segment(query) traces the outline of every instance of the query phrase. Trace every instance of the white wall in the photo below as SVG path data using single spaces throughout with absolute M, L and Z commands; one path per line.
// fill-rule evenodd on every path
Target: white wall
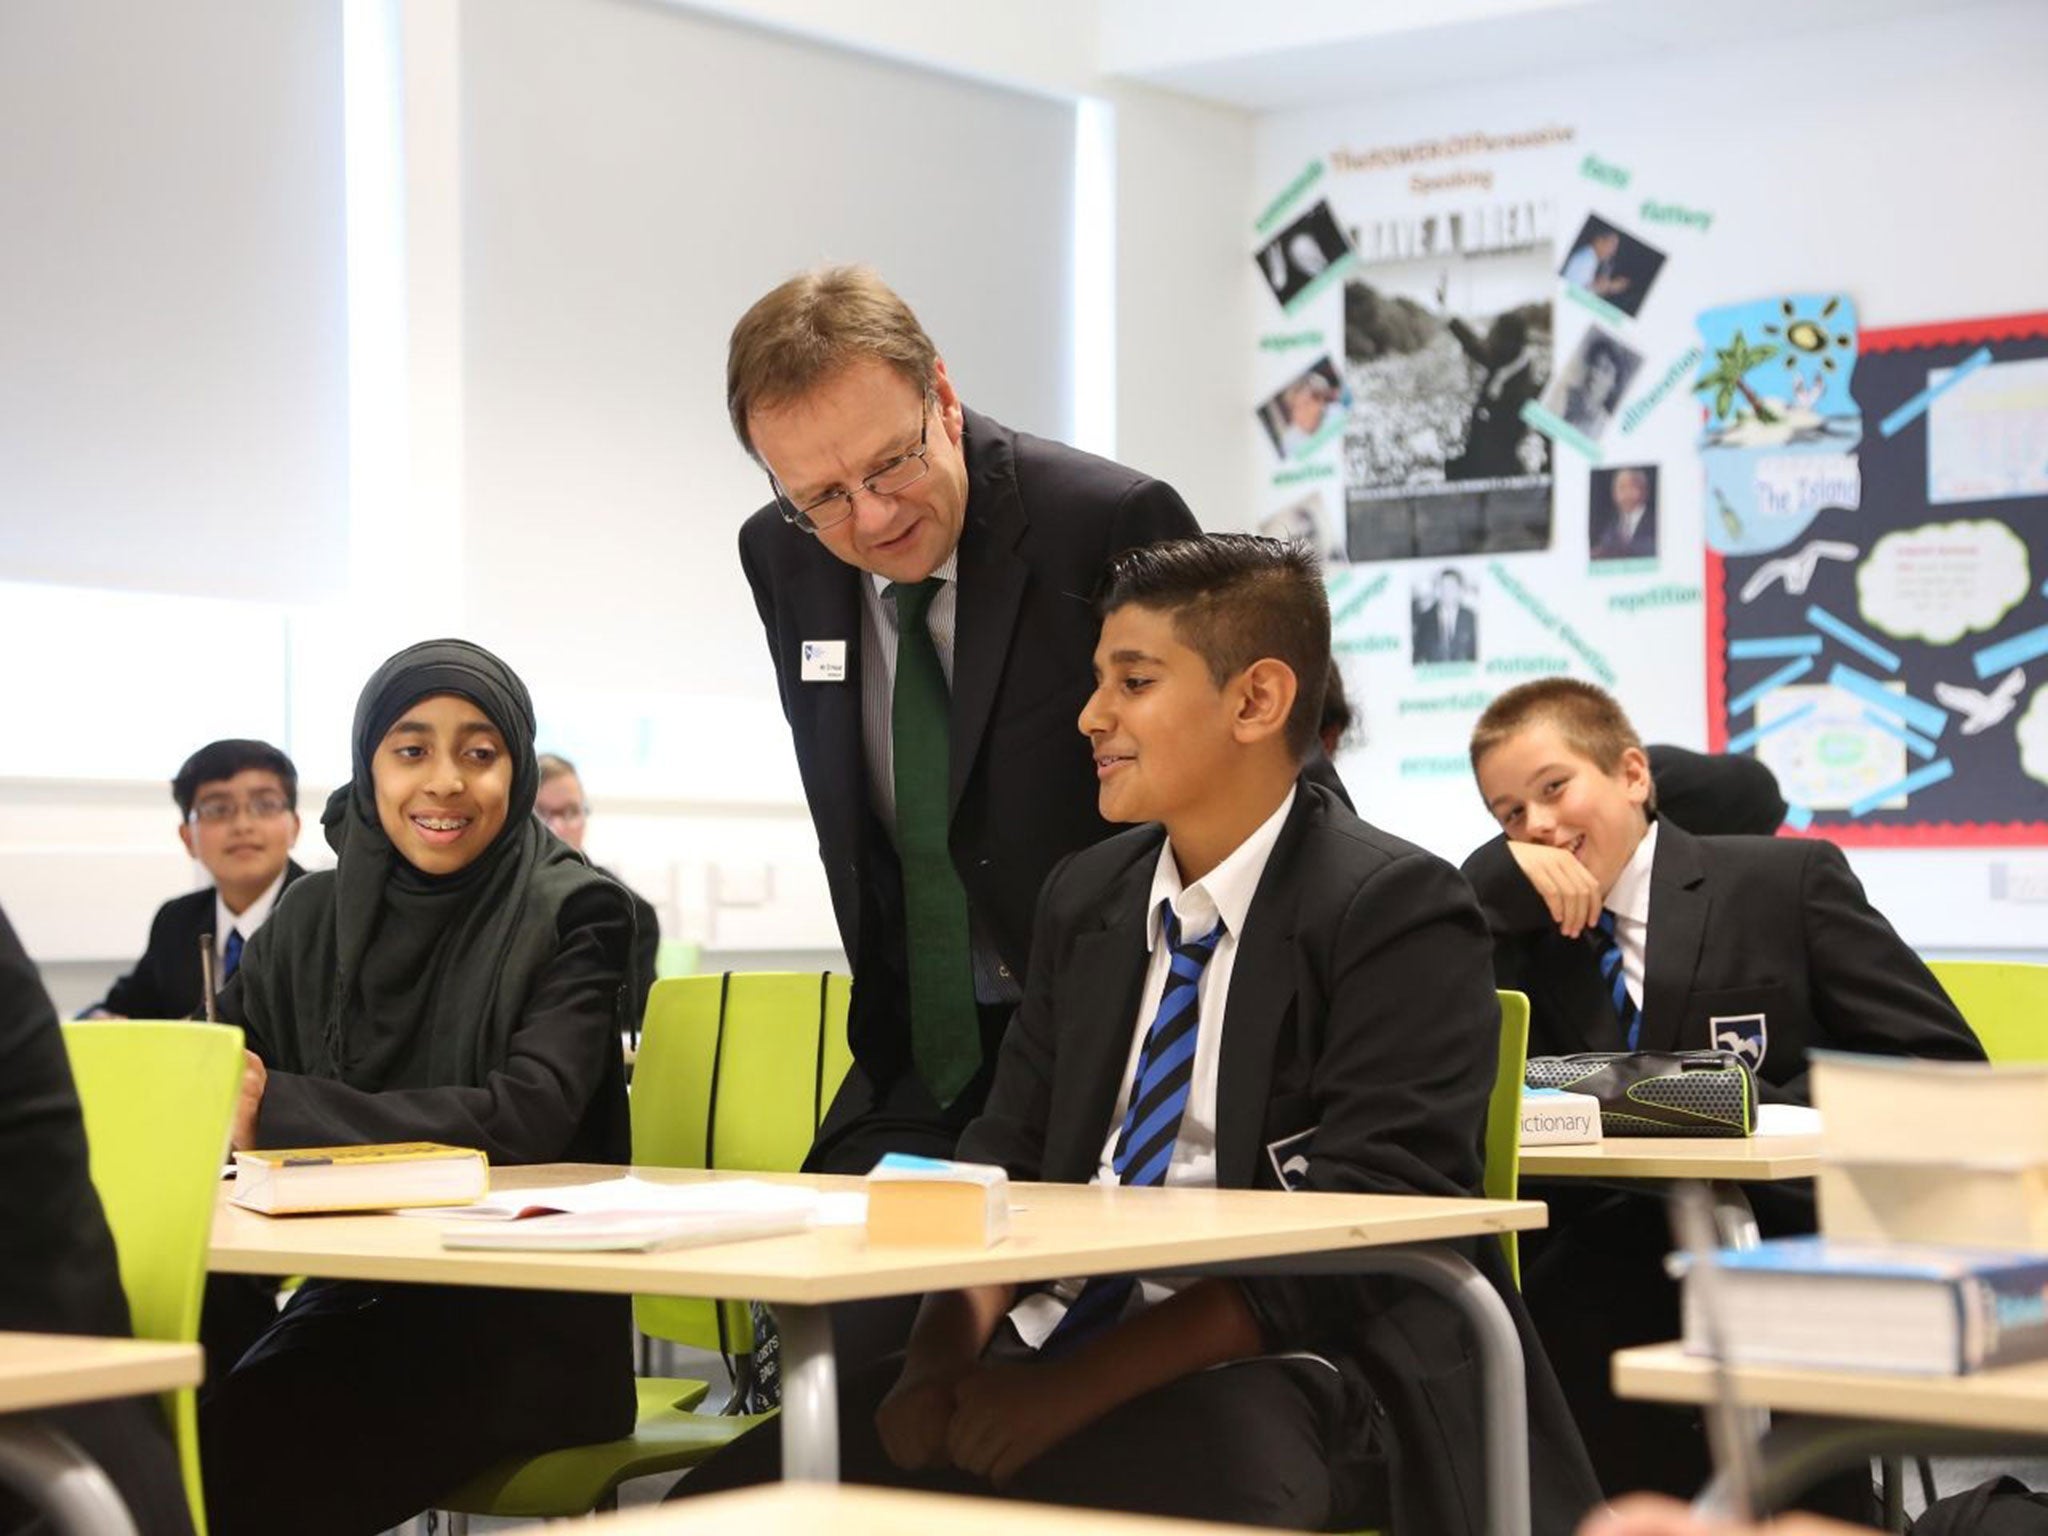
M 356 78 L 347 283 L 354 394 L 346 430 L 353 485 L 346 594 L 313 607 L 247 591 L 223 562 L 218 596 L 258 600 L 264 636 L 289 635 L 289 675 L 262 683 L 264 719 L 297 751 L 309 783 L 302 855 L 322 864 L 313 780 L 346 771 L 345 724 L 356 686 L 378 654 L 454 626 L 504 651 L 530 673 L 548 745 L 626 770 L 585 776 L 598 809 L 591 850 L 657 901 L 667 933 L 707 946 L 707 958 L 778 951 L 832 961 L 838 944 L 769 671 L 732 550 L 737 521 L 760 500 L 756 475 L 727 434 L 719 404 L 723 327 L 696 328 L 659 357 L 606 307 L 630 301 L 663 322 L 679 298 L 716 292 L 731 313 L 782 275 L 706 207 L 700 240 L 669 243 L 659 269 L 613 224 L 615 262 L 564 224 L 581 206 L 523 221 L 476 217 L 467 136 L 478 125 L 464 94 L 465 30 L 497 0 L 325 0 L 320 15 L 346 18 L 353 64 L 395 42 L 404 70 L 389 82 Z M 1088 258 L 1105 265 L 1114 309 L 1090 386 L 1113 372 L 1117 454 L 1176 483 L 1210 525 L 1240 524 L 1250 457 L 1239 435 L 1238 367 L 1250 309 L 1239 272 L 1253 137 L 1249 115 L 1107 80 L 1096 70 L 1094 0 L 953 9 L 895 0 L 852 6 L 807 0 L 677 5 L 569 0 L 544 12 L 529 2 L 512 19 L 567 18 L 554 43 L 571 53 L 670 19 L 698 39 L 745 25 L 953 76 L 952 90 L 986 88 L 1062 112 L 1084 97 L 1113 108 L 1109 239 Z M 154 905 L 200 879 L 178 851 L 165 782 L 187 744 L 180 736 L 153 760 L 110 769 L 101 755 L 72 753 L 59 779 L 24 764 L 0 779 L 0 898 L 67 1008 L 90 1000 L 140 949 Z M 816 190 L 809 156 L 749 157 L 778 84 L 734 71 L 726 124 L 711 136 L 666 147 L 679 178 L 705 167 L 755 176 L 796 204 Z M 989 174 L 921 188 L 921 233 L 938 263 L 961 227 L 1001 216 L 1007 173 L 1000 146 L 983 146 Z M 553 101 L 530 146 L 559 169 L 620 102 Z M 69 101 L 123 52 L 111 47 L 40 65 L 50 100 Z M 187 348 L 195 392 L 238 382 L 234 354 Z M 305 300 L 331 321 L 343 299 L 341 230 L 327 230 L 330 281 Z M 166 72 L 211 79 L 210 65 L 165 43 L 156 58 Z M 969 401 L 1008 409 L 993 358 Z M 174 735 L 176 683 L 163 682 L 148 716 Z M 559 463 L 518 435 L 568 426 Z M 528 340 L 568 345 L 576 366 L 519 347 L 522 317 Z M 582 168 L 598 192 L 625 167 L 598 159 Z M 403 309 L 378 308 L 376 283 L 402 281 Z M 649 369 L 690 370 L 688 402 Z M 493 179 L 522 175 L 518 152 L 491 157 Z M 393 183 L 389 207 L 359 174 L 374 166 Z M 139 279 L 108 301 L 141 302 L 156 290 Z M 201 461 L 220 445 L 200 434 L 183 447 Z M 571 602 L 598 616 L 588 627 L 561 618 Z M 102 10 L 157 9 L 141 0 L 99 0 Z M 62 261 L 28 240 L 20 259 Z M 730 54 L 758 51 L 759 39 L 737 36 Z M 120 668 L 96 691 L 118 701 Z M 930 158 L 906 143 L 908 174 Z
M 1783 292 L 1845 289 L 1856 298 L 1865 329 L 2037 309 L 2045 303 L 2040 252 L 2048 248 L 2048 206 L 2031 191 L 2048 123 L 2038 72 L 2048 53 L 2048 7 L 2026 3 L 1976 6 L 1801 37 L 1783 49 L 1763 38 L 1636 59 L 1623 67 L 1553 72 L 1262 119 L 1254 166 L 1259 193 L 1270 197 L 1309 161 L 1341 147 L 1363 149 L 1481 131 L 1498 134 L 1560 122 L 1576 128 L 1576 141 L 1557 150 L 1503 153 L 1487 161 L 1500 196 L 1550 195 L 1565 240 L 1590 208 L 1610 215 L 1672 256 L 1631 334 L 1650 378 L 1697 339 L 1692 318 L 1701 308 Z M 2039 948 L 2038 908 L 1991 894 L 2048 885 L 2048 855 L 2035 852 L 1851 850 L 1875 901 L 1917 945 L 1948 950 Z M 1647 738 L 1704 744 L 1704 630 L 1697 606 L 1639 630 L 1624 699 Z M 1367 815 L 1448 855 L 1459 856 L 1492 830 L 1466 777 L 1407 781 L 1362 756 L 1345 760 Z M 1662 580 L 1698 585 L 1702 570 L 1694 412 L 1671 400 L 1628 440 L 1627 461 L 1665 464 Z M 1514 557 L 1517 573 L 1570 616 L 1603 608 L 1607 589 L 1586 575 L 1584 461 L 1560 449 L 1554 555 Z M 1405 169 L 1330 175 L 1324 184 L 1337 209 L 1417 210 L 1460 194 L 1416 194 Z M 1633 214 L 1645 197 L 1712 211 L 1710 231 L 1650 226 Z M 1611 193 L 1578 173 L 1586 152 L 1629 169 L 1629 189 Z M 1430 727 L 1375 711 L 1368 695 L 1367 718 L 1383 742 L 1416 739 Z M 1588 317 L 1560 298 L 1557 315 L 1560 352 L 1572 345 Z M 1341 298 L 1312 318 L 1341 336 Z M 1240 364 L 1248 406 L 1265 380 Z M 1404 590 L 1414 562 L 1387 567 Z M 1261 484 L 1262 506 L 1286 495 Z

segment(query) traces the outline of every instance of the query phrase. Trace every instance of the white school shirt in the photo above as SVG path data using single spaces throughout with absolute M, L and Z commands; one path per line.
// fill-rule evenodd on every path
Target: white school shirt
M 1620 949 L 1626 988 L 1640 1012 L 1643 1002 L 1651 880 L 1658 826 L 1653 820 L 1606 896 L 1605 908 L 1615 914 L 1614 933 Z
M 279 896 L 289 867 L 288 863 L 268 887 L 238 915 L 229 912 L 219 888 L 215 889 L 214 953 L 217 967 L 224 965 L 227 941 L 231 931 L 241 931 L 245 946 L 270 914 Z
M 1148 899 L 1146 945 L 1150 955 L 1120 1089 L 1103 1144 L 1094 1184 L 1119 1183 L 1112 1161 L 1130 1099 L 1144 1041 L 1164 992 L 1171 961 L 1160 905 L 1171 902 L 1185 939 L 1205 935 L 1220 917 L 1226 927 L 1197 984 L 1198 1026 L 1189 1095 L 1164 1181 L 1167 1186 L 1214 1187 L 1216 1182 L 1216 1124 L 1217 1080 L 1226 1005 L 1236 950 L 1255 892 L 1299 788 L 1291 788 L 1280 806 L 1223 861 L 1192 885 L 1183 886 L 1170 838 L 1161 846 Z M 1065 1279 L 1052 1290 L 1023 1298 L 1009 1315 L 1020 1336 L 1034 1349 L 1042 1344 L 1084 1282 Z M 1140 1288 L 1143 1306 L 1152 1304 L 1187 1282 L 1145 1280 Z

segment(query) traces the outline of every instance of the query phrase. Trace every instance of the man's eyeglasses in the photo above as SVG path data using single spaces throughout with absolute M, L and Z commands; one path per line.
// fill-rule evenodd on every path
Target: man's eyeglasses
M 587 819 L 590 809 L 587 804 L 577 804 L 557 809 L 536 811 L 543 823 L 551 828 L 564 825 L 574 825 L 582 823 Z
M 194 805 L 188 816 L 189 821 L 216 825 L 230 822 L 245 812 L 251 819 L 260 821 L 276 819 L 290 812 L 292 806 L 283 795 L 260 793 L 243 800 L 227 798 L 213 798 L 202 800 Z
M 934 398 L 926 394 L 917 448 L 888 462 L 861 480 L 858 488 L 876 496 L 893 496 L 901 493 L 928 475 L 929 426 Z M 796 507 L 770 471 L 769 477 L 785 521 L 815 535 L 837 526 L 849 519 L 856 509 L 853 492 L 845 490 L 830 491 L 802 507 Z

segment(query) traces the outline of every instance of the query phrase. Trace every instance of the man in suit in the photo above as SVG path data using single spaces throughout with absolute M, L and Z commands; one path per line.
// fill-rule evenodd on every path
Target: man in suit
M 83 1120 L 55 1012 L 4 913 L 0 913 L 0 1168 L 8 1175 L 0 1180 L 0 1330 L 121 1337 L 131 1326 L 111 1235 L 90 1178 Z M 144 1536 L 188 1536 L 191 1525 L 168 1424 L 154 1396 L 38 1413 L 40 1424 L 67 1436 L 109 1475 Z M 0 1488 L 0 1530 L 27 1529 L 28 1512 Z
M 1482 849 L 1465 864 L 1493 931 L 1495 982 L 1531 997 L 1531 1056 L 1591 1051 L 1732 1049 L 1752 1066 L 1763 1099 L 1805 1103 L 1810 1048 L 1982 1060 L 1981 1047 L 1926 967 L 1867 900 L 1839 849 L 1824 840 L 1694 836 L 1657 815 L 1649 761 L 1623 711 L 1604 691 L 1577 680 L 1553 677 L 1506 691 L 1480 716 L 1470 748 L 1479 789 L 1507 838 Z M 1613 1349 L 1676 1335 L 1677 1295 L 1659 1269 L 1669 1239 L 1657 1199 L 1578 1188 L 1543 1191 L 1553 1213 L 1549 1229 L 1524 1250 L 1524 1290 L 1610 1495 L 1641 1485 L 1679 1494 L 1697 1488 L 1708 1470 L 1703 1439 L 1677 1432 L 1663 1414 L 1614 1400 L 1606 1375 Z M 1813 1229 L 1812 1200 L 1804 1189 L 1761 1185 L 1752 1198 L 1760 1226 L 1773 1235 Z M 1830 1512 L 1864 1515 L 1869 1492 L 1867 1478 L 1828 1497 Z
M 168 901 L 157 912 L 143 957 L 85 1016 L 178 1019 L 202 1015 L 205 1006 L 201 937 L 211 934 L 217 986 L 224 986 L 239 962 L 243 946 L 267 918 L 284 887 L 304 872 L 289 856 L 301 829 L 296 807 L 298 776 L 289 756 L 266 742 L 227 738 L 207 744 L 186 760 L 170 786 L 180 813 L 179 837 L 189 855 L 213 876 L 214 886 Z
M 1485 974 L 1486 932 L 1467 888 L 1440 859 L 1365 824 L 1298 771 L 1314 753 L 1329 656 L 1328 605 L 1313 556 L 1263 538 L 1224 534 L 1131 550 L 1113 564 L 1095 659 L 1096 688 L 1078 717 L 1093 754 L 1103 815 L 1140 826 L 1065 859 L 1044 887 L 1027 995 L 1006 1038 L 986 1110 L 961 1137 L 961 1156 L 1005 1166 L 1013 1178 L 1073 1183 L 1463 1195 L 1479 1190 L 1485 1111 L 1498 1053 L 1499 1011 Z M 1393 1514 L 1395 1528 L 1444 1532 L 1478 1529 L 1477 1385 L 1466 1345 L 1443 1303 L 1408 1286 L 1356 1277 L 1159 1280 L 1103 1277 L 1021 1295 L 1008 1285 L 928 1296 L 905 1358 L 856 1375 L 843 1393 L 844 1469 L 849 1478 L 1303 1529 L 1349 1528 Z M 1589 1470 L 1533 1341 L 1529 1344 L 1537 1529 L 1563 1533 L 1596 1497 Z M 684 1481 L 688 1493 L 772 1473 L 777 1436 L 761 1435 Z M 1467 1250 L 1510 1293 L 1498 1244 L 1487 1238 Z M 1398 1441 L 1389 1498 L 1378 1405 Z
M 543 753 L 538 756 L 540 782 L 535 801 L 535 812 L 555 835 L 579 853 L 583 852 L 590 811 L 575 764 L 557 754 Z M 629 975 L 634 989 L 629 1016 L 636 1037 L 645 1015 L 647 996 L 655 979 L 660 937 L 659 918 L 653 906 L 610 871 L 592 865 L 620 885 L 631 899 L 636 923 Z
M 964 406 L 934 345 L 905 303 L 866 268 L 808 272 L 775 288 L 737 323 L 728 356 L 728 403 L 738 439 L 768 474 L 775 498 L 746 521 L 738 543 L 777 674 L 854 984 L 848 1028 L 855 1063 L 824 1121 L 809 1167 L 863 1173 L 889 1149 L 945 1155 L 983 1100 L 1002 1029 L 1024 986 L 1036 892 L 1054 862 L 1109 832 L 1096 810 L 1092 766 L 1067 729 L 1084 699 L 1096 623 L 1089 601 L 1112 554 L 1197 527 L 1173 488 L 1136 472 L 1009 428 Z
M 1657 514 L 1653 501 L 1650 471 L 1637 467 L 1623 467 L 1607 476 L 1608 506 L 1592 526 L 1590 534 L 1590 556 L 1593 560 L 1654 559 L 1658 551 Z
M 1464 580 L 1458 569 L 1449 566 L 1439 571 L 1432 603 L 1418 603 L 1413 610 L 1413 661 L 1416 665 L 1455 662 L 1473 662 L 1476 658 L 1476 616 L 1464 600 Z

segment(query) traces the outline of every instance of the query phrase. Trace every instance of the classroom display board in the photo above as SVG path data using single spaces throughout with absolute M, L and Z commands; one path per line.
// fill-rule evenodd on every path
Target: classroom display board
M 1268 188 L 1246 245 L 1260 315 L 1248 408 L 1266 464 L 1257 527 L 1314 543 L 1326 559 L 1338 663 L 1364 725 L 1338 758 L 1348 784 L 1409 818 L 1395 828 L 1455 857 L 1486 833 L 1464 750 L 1476 715 L 1507 686 L 1545 675 L 1581 676 L 1620 696 L 1646 738 L 1753 755 L 1772 766 L 1792 807 L 1791 826 L 1851 843 L 1960 847 L 2048 842 L 2048 314 L 1955 318 L 1954 294 L 1899 281 L 1863 226 L 1873 206 L 1771 161 L 1772 125 L 1730 118 L 1711 155 L 1669 127 L 1656 103 L 1697 97 L 1710 72 L 1704 62 L 1550 99 L 1592 101 L 1583 121 L 1486 103 L 1493 131 L 1432 134 L 1425 124 L 1455 122 L 1458 102 L 1300 114 L 1269 129 L 1260 156 Z M 1886 106 L 1826 81 L 1802 96 L 1816 123 L 1799 163 L 1840 169 Z M 1967 195 L 1931 174 L 1909 188 L 1931 206 Z
M 1829 410 L 1852 366 L 1846 307 L 1831 299 L 1780 303 L 1780 323 L 1710 335 L 1719 373 L 1747 404 L 1710 416 L 1705 441 L 1743 431 L 1769 445 L 1731 451 L 1708 446 L 1707 582 L 1709 737 L 1716 748 L 1753 753 L 1773 767 L 1799 825 L 1817 827 L 1838 842 L 1934 845 L 2048 843 L 2048 477 L 2048 313 L 1867 332 L 1853 361 L 1855 410 Z M 1824 363 L 1840 365 L 1811 396 Z

